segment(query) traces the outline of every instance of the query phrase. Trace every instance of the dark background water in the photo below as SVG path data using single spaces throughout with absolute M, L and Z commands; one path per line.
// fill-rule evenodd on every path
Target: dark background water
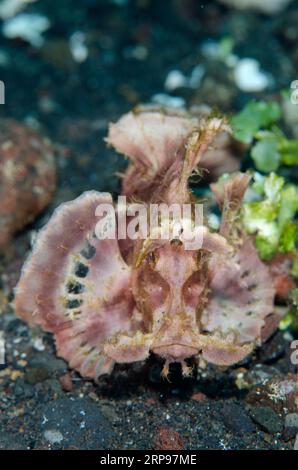
M 280 89 L 288 89 L 292 80 L 298 79 L 298 0 L 279 15 L 271 16 L 229 9 L 215 1 L 179 0 L 105 0 L 40 0 L 26 7 L 26 13 L 45 14 L 52 26 L 43 34 L 44 43 L 39 49 L 19 39 L 9 39 L 0 34 L 0 78 L 6 84 L 6 104 L 0 107 L 1 115 L 23 121 L 47 134 L 57 146 L 57 162 L 59 173 L 58 191 L 52 206 L 22 235 L 14 243 L 12 251 L 8 253 L 8 266 L 1 266 L 0 304 L 1 308 L 0 326 L 6 334 L 7 364 L 0 372 L 0 448 L 80 448 L 152 449 L 160 445 L 162 428 L 168 438 L 181 439 L 185 449 L 215 449 L 294 448 L 294 435 L 284 434 L 281 402 L 268 400 L 268 388 L 258 389 L 267 380 L 279 380 L 295 368 L 289 361 L 289 343 L 280 332 L 248 362 L 225 371 L 212 367 L 198 377 L 182 380 L 178 371 L 173 371 L 170 384 L 160 378 L 161 365 L 153 357 L 145 364 L 117 367 L 113 375 L 96 385 L 67 370 L 67 365 L 56 357 L 52 336 L 29 328 L 16 318 L 6 299 L 2 283 L 13 273 L 15 280 L 28 248 L 31 229 L 40 227 L 49 217 L 54 206 L 91 188 L 118 193 L 119 180 L 114 173 L 125 168 L 125 160 L 104 144 L 109 121 L 118 119 L 122 114 L 140 103 L 148 103 L 155 94 L 164 93 L 184 99 L 185 106 L 205 103 L 229 113 L 241 108 L 246 101 L 253 98 L 279 99 Z M 245 93 L 236 86 L 231 68 L 222 59 L 204 51 L 213 44 L 221 43 L 225 37 L 234 42 L 233 51 L 239 58 L 255 58 L 272 79 L 270 86 L 260 93 Z M 197 65 L 203 66 L 204 74 L 199 87 L 182 87 L 170 92 L 164 87 L 169 71 L 178 70 L 189 77 Z M 75 32 L 83 32 L 89 56 L 80 64 L 70 53 L 70 39 Z M 60 431 L 64 440 L 51 443 L 45 430 Z M 72 390 L 67 394 L 60 378 L 66 375 L 72 380 Z M 37 339 L 42 339 L 42 347 L 38 349 Z M 242 377 L 248 385 L 241 388 Z

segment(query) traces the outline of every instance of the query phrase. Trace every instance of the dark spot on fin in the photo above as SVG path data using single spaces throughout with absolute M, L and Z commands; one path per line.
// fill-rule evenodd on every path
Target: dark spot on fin
M 68 309 L 73 309 L 78 307 L 82 304 L 82 300 L 74 299 L 68 299 L 66 302 L 65 307 Z
M 87 241 L 85 246 L 81 251 L 81 255 L 87 259 L 89 260 L 90 259 L 96 254 L 96 250 L 95 247 L 88 242 Z
M 248 270 L 245 270 L 241 275 L 241 277 L 242 279 L 248 276 L 250 273 Z
M 67 284 L 67 289 L 68 293 L 77 294 L 78 294 L 82 293 L 85 287 L 84 285 L 77 281 L 69 281 Z
M 80 262 L 78 262 L 75 266 L 75 275 L 78 277 L 83 278 L 87 276 L 89 270 L 88 266 L 87 266 Z
M 250 292 L 257 288 L 257 284 L 253 284 L 249 286 L 248 287 L 248 291 L 250 291 Z

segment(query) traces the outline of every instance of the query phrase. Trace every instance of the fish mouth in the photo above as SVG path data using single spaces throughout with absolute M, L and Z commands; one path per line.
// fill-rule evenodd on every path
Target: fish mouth
M 169 344 L 161 345 L 157 346 L 152 349 L 153 352 L 161 357 L 166 359 L 175 361 L 176 360 L 182 360 L 189 357 L 199 354 L 199 349 L 196 347 L 188 345 L 174 343 L 176 344 Z

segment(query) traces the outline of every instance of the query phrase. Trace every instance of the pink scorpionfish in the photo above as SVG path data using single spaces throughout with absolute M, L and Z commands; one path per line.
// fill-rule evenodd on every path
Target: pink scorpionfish
M 180 363 L 184 375 L 191 373 L 185 359 L 191 358 L 200 365 L 211 363 L 221 366 L 229 366 L 242 360 L 273 333 L 280 319 L 274 311 L 274 287 L 268 268 L 260 259 L 249 236 L 244 232 L 239 215 L 243 197 L 250 180 L 250 175 L 238 172 L 210 186 L 221 212 L 221 224 L 217 233 L 202 224 L 203 241 L 199 249 L 185 249 L 183 238 L 130 240 L 100 239 L 95 236 L 96 208 L 103 203 L 112 203 L 111 194 L 88 190 L 76 199 L 58 207 L 49 222 L 39 233 L 31 255 L 25 264 L 16 290 L 15 307 L 17 315 L 31 324 L 36 324 L 54 335 L 58 354 L 83 376 L 95 378 L 111 372 L 115 363 L 128 363 L 146 360 L 151 352 L 164 360 L 163 374 L 167 377 L 170 362 Z M 208 168 L 208 159 L 217 158 L 216 145 L 226 141 L 229 130 L 224 118 L 203 118 L 151 110 L 129 113 L 110 126 L 107 141 L 118 151 L 129 157 L 131 163 L 123 179 L 123 194 L 145 203 L 194 204 L 195 199 L 188 187 L 188 179 L 203 161 Z

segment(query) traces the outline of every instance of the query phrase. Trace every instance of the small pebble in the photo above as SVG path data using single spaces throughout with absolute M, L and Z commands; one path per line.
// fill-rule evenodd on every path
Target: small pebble
M 170 71 L 166 78 L 164 86 L 167 91 L 172 91 L 178 88 L 187 86 L 188 82 L 187 78 L 181 71 L 177 70 L 174 70 Z
M 270 84 L 270 80 L 268 75 L 261 71 L 259 62 L 257 60 L 249 58 L 246 58 L 239 60 L 234 70 L 234 77 L 237 87 L 241 90 L 245 92 L 260 92 L 266 89 Z
M 206 395 L 200 392 L 193 394 L 191 397 L 192 400 L 199 401 L 199 402 L 204 400 L 206 399 Z
M 87 47 L 85 43 L 86 38 L 84 33 L 81 31 L 76 31 L 71 35 L 70 40 L 70 50 L 74 60 L 79 63 L 83 63 L 88 57 L 89 52 Z
M 42 338 L 36 338 L 33 342 L 33 347 L 38 351 L 43 351 L 45 350 L 45 346 L 43 342 Z
M 61 432 L 57 430 L 46 430 L 44 434 L 45 439 L 51 443 L 52 444 L 59 443 L 63 440 L 63 436 Z
M 162 106 L 177 108 L 183 108 L 185 105 L 185 101 L 182 97 L 172 96 L 163 93 L 159 93 L 154 95 L 153 94 L 152 101 L 153 102 Z
M 286 414 L 285 421 L 285 427 L 288 427 L 297 428 L 297 432 L 298 430 L 298 413 L 291 413 L 287 415 Z
M 271 434 L 275 434 L 281 432 L 283 429 L 283 423 L 281 419 L 278 415 L 272 408 L 265 406 L 256 406 L 251 408 L 250 413 L 253 420 L 265 431 Z
M 31 13 L 21 13 L 17 15 L 4 21 L 3 25 L 2 30 L 3 35 L 9 39 L 20 38 L 29 43 L 33 46 L 37 48 L 41 47 L 44 43 L 44 39 L 41 34 L 50 28 L 50 23 L 47 17 L 39 14 Z
M 67 374 L 62 375 L 59 379 L 60 384 L 63 391 L 68 392 L 69 392 L 73 391 L 73 387 L 74 388 L 70 373 L 65 373 Z

